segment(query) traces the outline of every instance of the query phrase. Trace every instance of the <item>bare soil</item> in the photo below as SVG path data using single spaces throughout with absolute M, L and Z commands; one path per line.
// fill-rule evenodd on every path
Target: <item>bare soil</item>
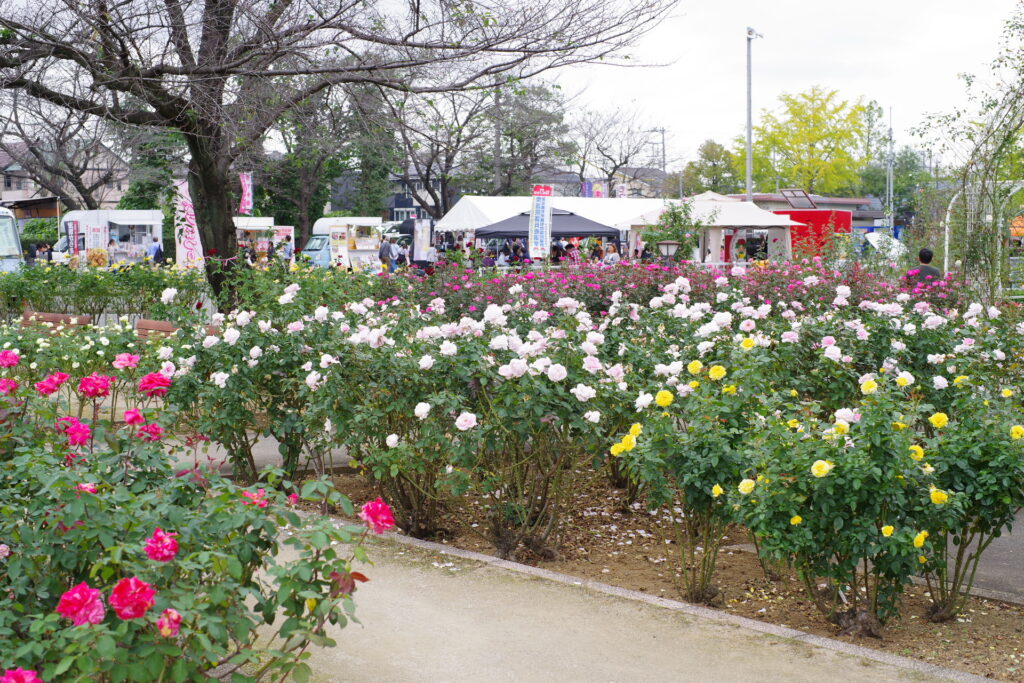
M 930 623 L 925 616 L 930 602 L 924 587 L 910 586 L 905 593 L 900 616 L 886 624 L 881 638 L 856 638 L 838 635 L 839 629 L 828 623 L 807 597 L 802 585 L 793 573 L 783 568 L 776 580 L 766 578 L 744 529 L 732 529 L 718 560 L 715 581 L 722 595 L 718 609 L 732 613 L 1000 680 L 1024 683 L 1024 605 L 972 597 L 958 620 L 940 624 Z M 524 549 L 516 559 L 521 562 L 667 598 L 683 600 L 677 585 L 681 567 L 668 520 L 644 510 L 641 504 L 623 506 L 623 492 L 607 486 L 601 479 L 577 494 L 569 507 L 558 560 L 544 561 Z M 486 536 L 483 501 L 466 498 L 444 513 L 442 525 L 446 531 L 440 542 L 483 553 L 497 554 Z M 368 481 L 356 473 L 335 477 L 339 489 L 357 503 L 377 496 Z

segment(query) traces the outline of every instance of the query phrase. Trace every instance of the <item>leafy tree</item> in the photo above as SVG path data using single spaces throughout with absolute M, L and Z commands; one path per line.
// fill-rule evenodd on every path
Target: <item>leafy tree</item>
M 772 190 L 777 178 L 779 184 L 803 188 L 812 193 L 829 194 L 856 188 L 860 180 L 858 174 L 863 163 L 869 107 L 860 101 L 841 100 L 837 91 L 816 86 L 807 91 L 794 95 L 784 93 L 779 98 L 781 107 L 778 112 L 762 111 L 760 124 L 754 128 L 754 179 L 757 190 Z M 746 155 L 741 139 L 737 138 L 736 162 L 738 168 L 744 168 Z
M 916 196 L 921 186 L 932 178 L 924 166 L 918 151 L 905 145 L 896 155 L 894 161 L 893 210 L 896 223 L 905 225 L 912 222 L 915 209 Z M 859 188 L 862 193 L 884 199 L 886 184 L 886 168 L 884 161 L 867 164 L 859 171 L 860 181 Z
M 736 172 L 736 163 L 732 154 L 721 144 L 709 139 L 700 146 L 697 159 L 687 163 L 683 170 L 682 184 L 684 195 L 690 196 L 707 191 L 711 191 L 723 194 L 738 192 L 744 184 Z

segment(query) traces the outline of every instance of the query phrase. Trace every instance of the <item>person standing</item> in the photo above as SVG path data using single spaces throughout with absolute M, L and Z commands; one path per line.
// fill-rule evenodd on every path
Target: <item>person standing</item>
M 382 270 L 388 271 L 391 262 L 390 243 L 388 239 L 384 238 L 381 243 L 378 254 L 378 257 L 380 261 Z
M 613 266 L 618 264 L 620 260 L 620 257 L 614 244 L 609 244 L 606 250 L 603 260 L 604 265 L 609 266 Z
M 569 264 L 574 267 L 577 267 L 581 265 L 581 260 L 578 246 L 575 244 L 570 242 L 567 247 L 566 257 Z
M 151 262 L 156 262 L 158 253 L 161 253 L 161 248 L 159 238 L 154 236 L 151 243 L 147 248 L 146 256 Z
M 394 273 L 397 268 L 397 260 L 399 256 L 399 249 L 396 238 L 393 237 L 389 239 L 389 253 L 388 251 L 389 261 L 388 265 L 390 273 Z
M 919 265 L 915 273 L 915 270 L 908 271 L 907 278 L 913 278 L 920 283 L 930 284 L 942 279 L 942 272 L 938 269 L 931 265 L 933 257 L 933 252 L 927 248 L 922 248 L 919 252 Z
M 282 255 L 285 262 L 289 262 L 292 260 L 294 253 L 294 247 L 291 236 L 286 236 L 283 243 L 282 248 Z

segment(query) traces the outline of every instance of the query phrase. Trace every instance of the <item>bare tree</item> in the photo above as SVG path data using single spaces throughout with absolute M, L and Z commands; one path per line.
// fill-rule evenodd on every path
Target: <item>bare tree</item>
M 112 196 L 115 186 L 127 183 L 128 168 L 113 147 L 116 138 L 109 123 L 90 114 L 64 109 L 14 91 L 0 98 L 0 107 L 10 111 L 10 115 L 0 120 L 0 148 L 22 167 L 42 190 L 61 199 L 69 209 L 98 209 L 103 201 Z
M 644 124 L 637 112 L 618 109 L 607 111 L 585 111 L 573 122 L 573 148 L 566 156 L 566 162 L 571 170 L 579 176 L 581 184 L 586 180 L 589 172 L 597 172 L 606 181 L 609 196 L 616 181 L 635 179 L 642 163 L 650 159 L 651 129 Z
M 174 129 L 182 133 L 191 154 L 189 182 L 204 243 L 224 256 L 237 252 L 232 217 L 231 174 L 233 161 L 245 150 L 255 146 L 278 117 L 318 92 L 337 84 L 372 84 L 401 92 L 443 92 L 523 78 L 564 65 L 597 61 L 615 63 L 636 38 L 655 27 L 672 8 L 676 0 L 485 0 L 468 5 L 441 0 L 419 0 L 408 5 L 360 0 L 144 0 L 116 3 L 104 0 L 17 0 L 0 4 L 0 88 L 12 89 L 66 108 L 125 124 Z M 215 290 L 225 282 L 216 268 L 207 271 Z
M 460 176 L 467 172 L 467 154 L 481 139 L 486 132 L 488 110 L 492 97 L 490 92 L 483 90 L 472 90 L 467 92 L 452 92 L 433 95 L 413 95 L 406 93 L 383 93 L 389 124 L 396 131 L 401 144 L 403 159 L 397 173 L 416 201 L 431 217 L 440 218 L 450 210 L 460 189 Z

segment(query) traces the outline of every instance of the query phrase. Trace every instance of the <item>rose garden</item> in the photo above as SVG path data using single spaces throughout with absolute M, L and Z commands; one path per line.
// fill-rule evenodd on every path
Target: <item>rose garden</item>
M 42 268 L 0 277 L 8 324 L 0 330 L 0 594 L 7 596 L 0 617 L 2 680 L 187 680 L 204 675 L 250 680 L 310 677 L 309 653 L 335 644 L 325 626 L 344 624 L 358 613 L 359 584 L 373 576 L 371 537 L 392 527 L 416 538 L 473 541 L 488 553 L 541 566 L 563 561 L 577 551 L 566 542 L 582 491 L 625 517 L 653 519 L 675 598 L 720 608 L 732 598 L 719 561 L 725 545 L 749 538 L 766 581 L 797 581 L 825 633 L 884 643 L 914 620 L 971 630 L 963 616 L 979 561 L 1024 504 L 1024 420 L 1020 391 L 1024 317 L 1016 305 L 983 306 L 952 279 L 912 290 L 886 272 L 832 269 L 816 259 L 723 272 L 697 266 L 629 266 L 489 274 L 448 267 L 429 277 L 360 275 L 309 269 L 236 272 L 231 299 L 212 304 L 200 274 L 143 267 L 100 275 Z M 99 316 L 95 324 L 41 323 L 21 315 L 44 295 L 54 312 Z M 252 447 L 264 435 L 280 443 L 281 465 L 258 470 Z M 171 322 L 176 332 L 141 334 L 132 323 L 140 317 Z M 927 592 L 926 607 L 909 607 L 905 598 L 911 586 Z M 273 561 L 285 543 L 298 550 L 292 562 Z M 215 446 L 227 457 L 223 475 L 207 453 Z

